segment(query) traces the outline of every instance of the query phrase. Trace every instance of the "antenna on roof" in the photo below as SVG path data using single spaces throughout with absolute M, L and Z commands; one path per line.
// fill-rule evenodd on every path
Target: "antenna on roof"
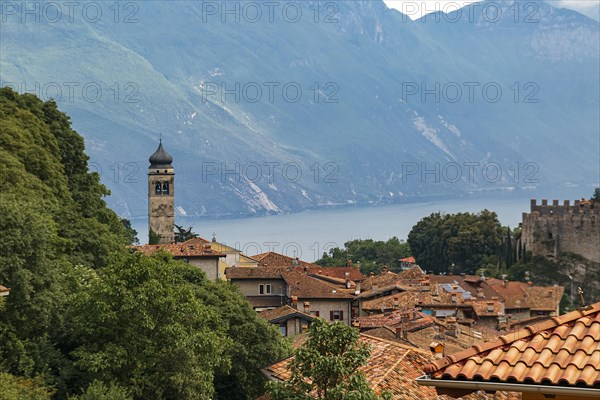
M 160 132 L 159 135 L 159 143 L 162 143 L 162 132 Z
M 212 242 L 216 242 L 216 234 L 217 233 L 213 232 L 212 237 Z
M 578 293 L 580 296 L 581 301 L 582 303 L 582 307 L 586 307 L 585 302 L 583 295 L 584 292 L 583 291 L 581 288 L 582 287 L 578 287 Z

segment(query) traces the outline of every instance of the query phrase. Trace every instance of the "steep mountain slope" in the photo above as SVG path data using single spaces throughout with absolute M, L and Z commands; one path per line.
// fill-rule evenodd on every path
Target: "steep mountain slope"
M 38 23 L 9 14 L 1 28 L 0 80 L 13 86 L 24 84 L 30 90 L 39 82 L 42 99 L 62 87 L 61 107 L 72 115 L 75 128 L 85 135 L 89 152 L 113 193 L 111 205 L 124 215 L 145 215 L 145 158 L 153 152 L 160 132 L 167 148 L 174 156 L 177 176 L 177 205 L 189 214 L 231 215 L 293 211 L 330 204 L 394 202 L 437 195 L 454 196 L 470 191 L 517 186 L 586 184 L 598 182 L 599 82 L 598 23 L 572 11 L 554 8 L 544 1 L 521 3 L 506 0 L 476 4 L 451 15 L 430 15 L 415 22 L 379 1 L 277 2 L 272 10 L 253 2 L 119 2 L 119 15 L 106 3 L 97 22 L 80 11 L 54 24 L 44 17 Z M 83 86 L 94 82 L 102 88 L 102 97 L 95 102 L 93 84 L 84 97 Z M 67 97 L 69 81 L 79 83 L 72 98 Z

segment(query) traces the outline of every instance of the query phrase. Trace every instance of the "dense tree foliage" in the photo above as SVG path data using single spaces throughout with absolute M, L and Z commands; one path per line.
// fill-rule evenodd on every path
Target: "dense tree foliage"
M 456 273 L 463 272 L 472 274 L 481 268 L 495 268 L 508 262 L 512 263 L 513 253 L 513 239 L 510 229 L 501 227 L 495 212 L 484 210 L 477 214 L 469 213 L 448 214 L 434 213 L 420 220 L 412 229 L 408 236 L 408 242 L 418 264 L 424 268 L 435 273 L 444 272 L 451 272 Z
M 33 380 L 16 377 L 7 373 L 0 372 L 0 399 L 5 400 L 51 400 L 53 390 L 46 387 L 43 384 L 39 379 Z
M 68 117 L 59 111 L 53 102 L 43 102 L 30 94 L 20 95 L 6 88 L 0 90 L 0 156 L 4 164 L 0 172 L 0 283 L 12 289 L 0 310 L 0 393 L 19 399 L 123 400 L 130 399 L 254 399 L 263 388 L 260 368 L 288 354 L 288 346 L 275 327 L 260 319 L 240 292 L 229 284 L 209 282 L 200 270 L 161 254 L 151 258 L 132 253 L 124 246 L 137 241 L 131 225 L 108 208 L 102 198 L 109 194 L 96 173 L 89 173 L 82 138 L 71 129 Z
M 592 194 L 591 200 L 595 203 L 600 203 L 600 188 L 595 188 L 593 195 Z
M 311 325 L 307 342 L 295 352 L 295 356 L 290 363 L 291 377 L 288 381 L 281 383 L 269 382 L 267 390 L 273 400 L 309 400 L 313 399 L 332 400 L 376 400 L 380 398 L 370 387 L 363 372 L 358 369 L 367 364 L 370 354 L 370 350 L 367 345 L 359 341 L 359 334 L 357 330 L 342 323 L 338 322 L 330 324 L 317 318 Z M 389 394 L 384 394 L 381 398 L 385 399 L 389 398 Z
M 184 242 L 191 239 L 196 238 L 200 235 L 193 232 L 191 226 L 187 229 L 182 226 L 178 225 L 175 225 L 175 242 L 178 243 Z
M 321 259 L 316 261 L 317 264 L 325 266 L 344 266 L 349 259 L 354 263 L 360 266 L 361 271 L 365 274 L 372 272 L 378 273 L 382 267 L 386 266 L 392 271 L 399 271 L 401 266 L 400 259 L 411 255 L 410 249 L 407 243 L 398 239 L 397 237 L 393 237 L 385 241 L 375 241 L 371 239 L 349 241 L 344 244 L 344 249 L 336 248 L 330 249 L 329 254 L 324 253 Z

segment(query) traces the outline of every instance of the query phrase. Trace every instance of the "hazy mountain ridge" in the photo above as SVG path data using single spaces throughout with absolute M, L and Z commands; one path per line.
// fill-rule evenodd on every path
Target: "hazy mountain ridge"
M 220 16 L 207 15 L 199 2 L 180 2 L 176 8 L 166 2 L 139 2 L 138 24 L 117 24 L 108 18 L 93 24 L 78 19 L 74 24 L 31 24 L 9 21 L 2 28 L 1 81 L 10 82 L 99 82 L 104 88 L 102 100 L 92 103 L 80 98 L 58 104 L 74 118 L 75 128 L 85 136 L 89 152 L 102 170 L 104 182 L 112 189 L 111 203 L 121 214 L 145 215 L 145 174 L 147 156 L 154 151 L 159 131 L 174 158 L 177 177 L 177 204 L 189 214 L 231 215 L 294 211 L 326 204 L 384 202 L 441 194 L 459 194 L 488 187 L 526 186 L 524 164 L 535 163 L 540 184 L 590 183 L 597 181 L 598 91 L 598 41 L 598 23 L 577 13 L 539 2 L 539 21 L 534 24 L 462 20 L 452 24 L 449 19 L 412 21 L 378 1 L 337 2 L 336 13 L 320 8 L 318 24 L 313 19 L 316 2 L 302 2 L 303 18 L 295 24 L 276 17 L 274 21 L 222 23 Z M 406 175 L 415 164 L 419 169 L 423 161 L 429 169 L 452 161 L 464 167 L 460 181 L 435 183 L 432 176 Z M 464 163 L 497 162 L 504 172 L 497 183 L 481 177 L 470 183 Z M 457 103 L 429 95 L 422 101 L 421 85 L 434 89 L 436 82 L 442 87 L 462 86 L 463 94 Z M 264 89 L 258 103 L 228 95 L 223 103 L 220 88 L 234 89 L 236 83 Z M 301 86 L 303 96 L 297 103 L 286 101 L 279 89 L 287 83 Z M 498 103 L 484 100 L 480 87 L 493 82 L 504 90 Z M 466 82 L 480 82 L 474 102 L 467 101 Z M 278 82 L 273 101 L 269 101 L 265 83 Z M 280 163 L 273 177 L 267 178 L 268 163 Z M 262 167 L 262 179 L 253 179 L 256 164 Z M 119 82 L 119 101 L 114 100 L 114 82 Z M 516 162 L 521 176 L 509 175 Z M 323 23 L 331 14 L 338 22 Z M 523 103 L 527 95 L 538 103 Z M 119 176 L 109 167 L 120 166 Z M 298 180 L 294 167 L 303 173 Z M 512 2 L 499 2 L 509 8 Z

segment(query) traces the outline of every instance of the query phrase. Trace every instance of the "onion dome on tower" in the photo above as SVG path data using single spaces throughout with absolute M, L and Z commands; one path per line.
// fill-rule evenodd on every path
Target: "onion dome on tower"
M 155 152 L 150 156 L 149 160 L 150 164 L 150 168 L 172 168 L 173 157 L 164 150 L 161 139 L 159 146 Z

